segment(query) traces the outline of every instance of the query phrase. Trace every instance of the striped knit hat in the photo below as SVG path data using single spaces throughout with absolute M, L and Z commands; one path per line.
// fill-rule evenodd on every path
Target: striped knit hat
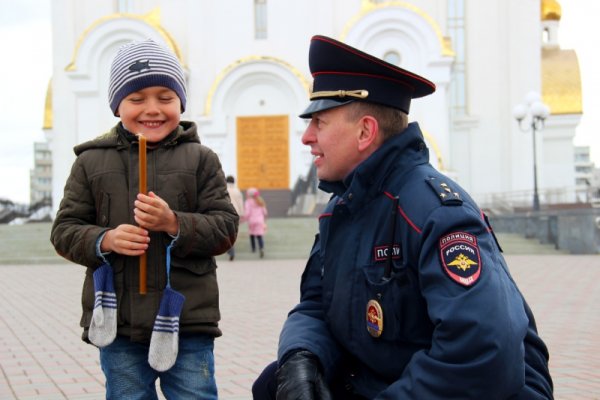
M 150 39 L 131 42 L 120 48 L 111 65 L 109 89 L 109 104 L 113 114 L 117 116 L 118 107 L 123 98 L 134 92 L 148 87 L 157 86 L 166 87 L 176 92 L 181 102 L 181 112 L 185 111 L 186 99 L 185 79 L 182 67 L 175 55 L 170 51 Z

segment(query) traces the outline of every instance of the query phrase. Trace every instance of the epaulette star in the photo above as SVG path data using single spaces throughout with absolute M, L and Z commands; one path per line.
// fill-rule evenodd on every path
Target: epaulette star
M 462 205 L 463 201 L 457 191 L 453 190 L 447 182 L 440 181 L 438 178 L 432 177 L 425 179 L 429 185 L 439 197 L 442 204 L 451 206 Z

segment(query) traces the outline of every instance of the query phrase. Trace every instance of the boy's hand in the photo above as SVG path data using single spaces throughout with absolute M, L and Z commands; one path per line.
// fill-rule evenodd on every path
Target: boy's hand
M 162 231 L 174 236 L 178 233 L 178 222 L 174 213 L 170 208 L 166 201 L 157 196 L 154 192 L 149 192 L 149 195 L 138 194 L 137 199 L 134 203 L 134 219 L 141 227 L 151 231 Z
M 113 229 L 108 231 L 105 235 L 100 246 L 102 252 L 113 252 L 124 255 L 133 256 L 138 256 L 144 253 L 148 247 L 149 240 L 148 231 L 142 228 L 128 224 L 122 224 Z

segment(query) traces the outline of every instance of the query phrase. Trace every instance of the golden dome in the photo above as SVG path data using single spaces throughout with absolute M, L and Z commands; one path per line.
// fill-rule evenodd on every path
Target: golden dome
M 549 49 L 542 49 L 542 94 L 543 102 L 547 104 L 550 108 L 552 115 L 561 114 L 582 114 L 582 96 L 580 72 L 576 51 L 572 50 L 562 50 L 558 48 L 551 48 Z
M 560 20 L 562 15 L 561 5 L 555 0 L 541 0 L 541 21 L 552 20 Z

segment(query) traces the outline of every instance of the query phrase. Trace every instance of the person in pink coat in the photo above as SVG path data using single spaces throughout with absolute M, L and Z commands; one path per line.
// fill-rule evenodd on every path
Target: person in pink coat
M 264 256 L 264 241 L 263 237 L 266 231 L 266 217 L 268 216 L 265 200 L 260 196 L 260 192 L 255 188 L 248 188 L 246 194 L 246 199 L 244 203 L 244 213 L 243 220 L 248 223 L 251 248 L 253 253 L 256 252 L 256 241 L 258 244 L 259 252 L 262 259 Z

